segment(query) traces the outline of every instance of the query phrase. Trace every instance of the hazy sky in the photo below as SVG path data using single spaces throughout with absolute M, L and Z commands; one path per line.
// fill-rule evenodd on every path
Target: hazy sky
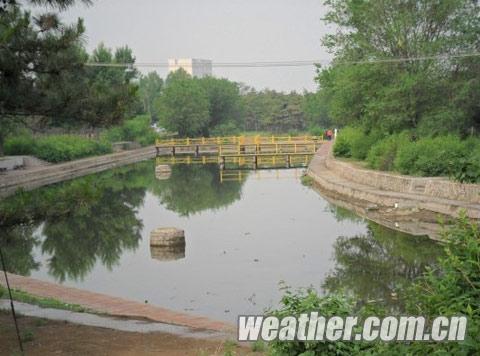
M 88 50 L 92 50 L 101 40 L 109 47 L 115 47 L 127 44 L 132 48 L 138 62 L 167 62 L 167 58 L 178 57 L 211 59 L 216 62 L 280 61 L 287 60 L 309 60 L 330 58 L 319 39 L 328 31 L 321 19 L 326 12 L 321 0 L 95 0 L 93 6 L 78 5 L 67 10 L 63 15 L 65 21 L 73 21 L 79 16 L 85 20 Z M 316 87 L 314 82 L 315 70 L 313 67 L 257 68 L 213 68 L 214 75 L 245 83 L 260 89 L 267 87 L 273 89 L 286 91 L 307 89 L 313 91 Z M 163 78 L 166 74 L 166 69 L 161 68 L 156 70 Z

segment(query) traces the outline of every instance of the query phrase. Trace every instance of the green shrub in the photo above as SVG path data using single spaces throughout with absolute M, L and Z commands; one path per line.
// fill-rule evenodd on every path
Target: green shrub
M 355 136 L 357 136 L 359 131 L 353 128 L 346 127 L 340 130 L 335 142 L 333 149 L 334 155 L 338 157 L 352 157 L 352 141 L 355 140 Z
M 39 138 L 36 142 L 34 155 L 39 158 L 51 162 L 59 162 L 72 160 L 95 155 L 99 155 L 109 153 L 111 152 L 111 145 L 104 141 L 98 141 L 75 135 L 52 135 Z
M 318 315 L 327 318 L 334 316 L 339 316 L 343 317 L 355 315 L 354 310 L 354 304 L 353 299 L 340 295 L 319 296 L 315 290 L 311 289 L 304 289 L 294 293 L 289 289 L 288 288 L 282 298 L 280 308 L 270 313 L 280 319 L 289 316 L 294 316 L 299 317 L 302 313 L 318 312 Z M 276 340 L 268 343 L 270 354 L 277 355 L 350 355 L 359 354 L 366 351 L 374 346 L 373 344 L 340 340 L 336 342 L 322 341 L 284 341 Z M 357 327 L 355 331 L 360 330 Z
M 339 136 L 335 141 L 335 143 L 333 147 L 333 153 L 335 157 L 351 157 L 351 148 L 350 144 L 347 139 L 341 136 Z
M 228 136 L 239 135 L 240 131 L 238 127 L 236 126 L 234 122 L 230 121 L 228 122 L 222 123 L 216 126 L 212 129 L 210 131 L 210 135 L 213 136 Z
M 371 146 L 381 138 L 381 134 L 378 132 L 372 132 L 368 135 L 363 132 L 363 130 L 356 128 L 347 127 L 340 130 L 333 149 L 334 156 L 346 157 L 350 157 L 361 160 L 365 159 Z
M 351 145 L 352 157 L 359 160 L 365 160 L 371 147 L 384 136 L 378 131 L 372 131 L 367 135 L 362 131 L 360 129 L 358 133 L 352 137 Z
M 325 130 L 322 128 L 318 126 L 314 126 L 309 129 L 309 133 L 314 136 L 323 136 Z
M 4 147 L 4 151 L 6 155 L 31 155 L 35 150 L 35 142 L 33 136 L 26 134 L 22 134 L 24 135 L 10 137 L 5 140 Z
M 115 126 L 105 131 L 101 134 L 101 138 L 105 140 L 113 143 L 114 142 L 124 141 L 124 134 L 121 126 Z
M 407 347 L 397 344 L 397 348 L 407 349 L 409 354 L 470 355 L 480 355 L 480 290 L 480 265 L 478 261 L 480 253 L 480 230 L 478 225 L 462 214 L 454 226 L 444 232 L 445 254 L 439 259 L 438 270 L 431 269 L 422 277 L 415 282 L 407 291 L 407 312 L 418 315 L 423 315 L 427 317 L 464 315 L 468 317 L 467 330 L 467 339 L 463 342 L 446 342 L 436 343 L 414 342 Z M 402 351 L 395 354 L 404 354 Z
M 140 115 L 124 121 L 122 125 L 113 127 L 107 130 L 102 134 L 102 138 L 110 142 L 129 141 L 134 141 L 139 143 L 143 146 L 152 145 L 158 137 L 158 135 L 151 127 L 151 118 L 147 115 Z
M 409 144 L 409 137 L 408 133 L 404 132 L 399 134 L 389 136 L 379 141 L 372 146 L 369 151 L 366 159 L 370 168 L 378 169 L 384 171 L 390 171 L 394 169 L 394 163 L 399 147 Z
M 469 154 L 466 144 L 457 137 L 453 136 L 441 136 L 433 138 L 422 138 L 417 141 L 407 143 L 399 147 L 395 163 L 395 168 L 402 173 L 407 174 L 411 174 L 425 176 L 443 176 L 452 174 L 456 164 L 459 160 L 467 158 Z
M 462 158 L 456 161 L 452 170 L 453 171 L 452 176 L 454 179 L 463 183 L 480 183 L 480 146 L 473 150 L 473 151 L 468 158 Z

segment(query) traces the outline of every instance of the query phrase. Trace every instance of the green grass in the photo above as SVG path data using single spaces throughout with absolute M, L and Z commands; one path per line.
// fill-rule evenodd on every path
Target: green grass
M 265 352 L 267 349 L 267 344 L 264 342 L 260 340 L 256 340 L 252 345 L 252 351 L 255 352 Z
M 307 175 L 303 175 L 301 178 L 301 181 L 302 185 L 307 186 L 309 187 L 313 185 L 314 181 L 315 180 L 311 177 Z
M 46 298 L 35 296 L 23 291 L 17 290 L 12 290 L 12 296 L 15 301 L 21 302 L 29 304 L 36 305 L 42 308 L 51 308 L 56 309 L 67 310 L 75 312 L 85 312 L 89 310 L 79 305 L 65 303 L 61 301 L 51 298 Z M 8 293 L 6 289 L 2 286 L 0 286 L 0 298 L 8 298 Z

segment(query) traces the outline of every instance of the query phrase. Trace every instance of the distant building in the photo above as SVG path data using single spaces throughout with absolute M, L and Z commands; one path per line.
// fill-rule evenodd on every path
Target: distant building
M 189 58 L 183 59 L 168 59 L 169 69 L 169 73 L 173 72 L 181 68 L 191 75 L 195 77 L 199 77 L 200 78 L 212 75 L 212 60 L 197 59 Z

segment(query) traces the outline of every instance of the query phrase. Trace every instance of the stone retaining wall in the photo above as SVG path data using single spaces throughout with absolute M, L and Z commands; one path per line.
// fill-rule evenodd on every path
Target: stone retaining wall
M 308 167 L 307 174 L 312 177 L 320 189 L 339 195 L 346 201 L 354 200 L 365 207 L 372 205 L 380 209 L 391 209 L 391 215 L 415 214 L 427 212 L 448 217 L 458 217 L 462 211 L 465 211 L 468 217 L 474 219 L 480 219 L 480 206 L 479 201 L 480 185 L 470 184 L 462 184 L 446 180 L 442 178 L 423 178 L 403 176 L 359 168 L 354 164 L 334 159 L 331 152 L 332 143 L 326 143 L 319 149 Z
M 480 184 L 464 184 L 437 177 L 413 177 L 393 174 L 358 168 L 352 164 L 334 159 L 330 156 L 325 159 L 325 165 L 332 171 L 349 180 L 362 184 L 368 185 L 379 189 L 403 193 L 418 194 L 439 198 L 454 200 L 459 200 L 471 203 L 480 203 Z
M 154 146 L 150 146 L 144 148 L 82 159 L 64 163 L 38 167 L 25 170 L 19 170 L 0 175 L 0 199 L 13 194 L 20 188 L 27 190 L 31 190 L 42 186 L 59 182 L 103 171 L 155 157 L 156 152 Z

